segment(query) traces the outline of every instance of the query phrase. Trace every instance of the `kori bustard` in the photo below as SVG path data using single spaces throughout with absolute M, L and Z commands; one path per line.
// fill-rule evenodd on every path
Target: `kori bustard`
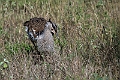
M 50 52 L 54 52 L 54 43 L 53 34 L 54 36 L 57 32 L 57 28 L 56 24 L 51 21 L 50 18 L 47 22 L 47 20 L 43 18 L 39 18 L 35 17 L 33 18 L 32 18 L 28 21 L 24 22 L 25 30 L 27 33 L 29 38 L 35 47 L 35 49 L 36 49 L 40 52 L 47 52 L 45 51 Z

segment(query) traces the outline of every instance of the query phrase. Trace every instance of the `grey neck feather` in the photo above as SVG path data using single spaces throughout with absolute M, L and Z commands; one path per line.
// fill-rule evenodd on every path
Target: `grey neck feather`
M 50 30 L 51 24 L 48 22 L 46 25 L 46 26 L 43 33 L 40 35 L 39 36 L 37 40 L 38 51 L 43 52 L 47 52 L 45 51 L 50 52 L 54 52 L 54 42 L 53 37 Z

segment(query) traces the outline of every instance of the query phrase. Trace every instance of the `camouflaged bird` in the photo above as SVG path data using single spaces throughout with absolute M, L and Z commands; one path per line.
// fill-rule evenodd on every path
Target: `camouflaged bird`
M 26 29 L 25 31 L 26 31 L 29 37 L 29 38 L 33 44 L 37 49 L 37 50 L 41 52 L 45 51 L 52 52 L 54 51 L 54 44 L 53 35 L 57 33 L 57 27 L 55 23 L 53 23 L 49 18 L 49 21 L 48 21 L 43 18 L 39 18 L 36 17 L 32 18 L 28 21 L 25 22 L 24 25 Z

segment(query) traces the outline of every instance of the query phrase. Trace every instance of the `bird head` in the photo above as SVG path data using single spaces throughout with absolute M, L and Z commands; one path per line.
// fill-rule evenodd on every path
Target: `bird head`
M 51 26 L 49 27 L 52 34 L 53 35 L 55 35 L 57 32 L 57 25 L 53 22 L 51 20 L 50 18 L 46 25 Z

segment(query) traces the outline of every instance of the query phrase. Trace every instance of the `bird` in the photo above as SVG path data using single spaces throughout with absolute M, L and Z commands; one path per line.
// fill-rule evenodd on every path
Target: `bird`
M 35 47 L 35 49 L 36 49 L 40 52 L 54 52 L 54 41 L 53 37 L 57 32 L 57 25 L 53 22 L 52 22 L 50 18 L 48 21 L 46 19 L 39 17 L 41 18 L 33 17 L 35 18 L 31 18 L 29 21 L 25 21 L 23 25 L 25 26 L 25 30 L 27 33 L 29 38 Z

